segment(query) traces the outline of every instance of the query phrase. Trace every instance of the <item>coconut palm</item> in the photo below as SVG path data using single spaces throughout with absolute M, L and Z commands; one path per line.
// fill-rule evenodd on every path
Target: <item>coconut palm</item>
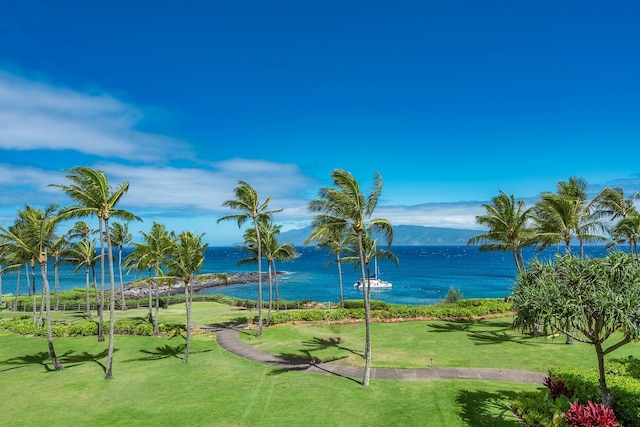
M 149 309 L 148 313 L 149 321 L 154 324 L 154 334 L 159 334 L 158 316 L 159 310 L 158 281 L 165 276 L 162 267 L 165 262 L 168 255 L 172 249 L 171 233 L 167 231 L 165 226 L 154 221 L 151 229 L 149 233 L 141 232 L 143 239 L 142 243 L 134 242 L 135 249 L 132 253 L 128 255 L 125 261 L 125 267 L 132 269 L 138 272 L 144 271 L 148 271 L 149 291 Z M 152 308 L 155 299 L 155 315 L 153 315 Z M 155 269 L 155 273 L 152 277 L 152 269 Z
M 491 203 L 481 205 L 487 212 L 483 215 L 476 216 L 476 223 L 489 228 L 487 232 L 480 234 L 469 239 L 468 245 L 481 244 L 479 248 L 480 252 L 493 251 L 511 252 L 517 269 L 519 273 L 525 269 L 522 254 L 522 249 L 535 243 L 532 239 L 532 231 L 530 226 L 531 208 L 526 208 L 523 201 L 516 201 L 514 195 L 508 195 L 501 190 L 498 196 L 493 197 Z
M 539 245 L 537 250 L 542 250 L 557 244 L 564 243 L 566 255 L 571 253 L 571 241 L 575 238 L 579 239 L 580 249 L 580 256 L 584 257 L 584 243 L 592 241 L 605 241 L 604 236 L 595 233 L 603 228 L 601 222 L 593 212 L 593 205 L 588 201 L 587 184 L 583 178 L 570 177 L 566 182 L 557 182 L 557 193 L 545 192 L 540 195 L 540 200 L 534 207 L 535 234 Z
M 610 247 L 620 244 L 629 243 L 629 252 L 637 258 L 638 252 L 638 242 L 640 239 L 640 213 L 636 212 L 628 214 L 628 215 L 617 222 L 613 228 L 611 233 L 612 237 L 612 242 L 607 246 Z
M 630 214 L 637 212 L 634 203 L 634 199 L 640 199 L 640 192 L 637 192 L 628 198 L 625 198 L 623 189 L 619 187 L 605 187 L 594 199 L 592 203 L 598 207 L 597 213 L 599 217 L 606 217 L 612 220 L 625 218 Z
M 18 214 L 20 226 L 19 233 L 0 227 L 0 232 L 3 238 L 8 244 L 9 251 L 14 249 L 21 253 L 29 253 L 32 259 L 37 259 L 39 264 L 45 298 L 45 313 L 48 347 L 51 360 L 55 370 L 63 370 L 62 366 L 59 362 L 54 348 L 51 325 L 51 305 L 49 284 L 47 270 L 48 254 L 57 239 L 55 232 L 59 220 L 56 214 L 56 207 L 51 205 L 43 210 L 28 206 L 23 210 L 19 210 Z
M 140 220 L 137 216 L 127 211 L 115 208 L 130 186 L 127 182 L 121 184 L 114 189 L 109 184 L 107 176 L 104 172 L 87 167 L 76 167 L 69 170 L 66 176 L 72 185 L 50 184 L 66 192 L 77 205 L 63 208 L 60 213 L 63 219 L 79 218 L 93 216 L 98 218 L 101 252 L 101 281 L 102 287 L 100 304 L 104 305 L 104 294 L 105 278 L 104 257 L 105 249 L 104 244 L 106 239 L 110 279 L 110 316 L 109 339 L 107 363 L 105 371 L 105 379 L 112 379 L 112 372 L 114 345 L 115 305 L 115 287 L 112 246 L 109 224 L 110 218 L 119 218 L 127 221 Z
M 191 317 L 192 301 L 191 280 L 194 274 L 196 274 L 204 263 L 204 252 L 208 245 L 207 243 L 202 243 L 202 239 L 203 235 L 196 235 L 191 231 L 188 232 L 182 231 L 173 242 L 169 257 L 166 260 L 170 276 L 179 278 L 183 282 L 185 291 L 186 321 L 186 345 L 183 363 L 187 363 L 190 351 L 191 331 Z
M 320 247 L 329 248 L 329 255 L 335 255 L 335 260 L 328 263 L 325 266 L 335 263 L 337 265 L 339 285 L 339 293 L 340 307 L 344 308 L 343 278 L 341 253 L 348 248 L 346 237 L 339 228 L 332 228 L 330 227 L 326 229 L 319 228 L 313 229 L 310 235 L 303 244 L 307 245 L 313 242 L 317 242 L 317 246 Z
M 122 259 L 123 247 L 131 242 L 133 236 L 129 231 L 127 223 L 114 222 L 111 226 L 111 235 L 112 243 L 118 247 L 118 271 L 120 284 L 121 306 L 121 310 L 126 310 L 126 303 L 125 299 L 122 266 Z
M 98 258 L 94 241 L 88 240 L 81 240 L 74 243 L 62 253 L 62 258 L 59 263 L 71 264 L 75 266 L 74 274 L 84 268 L 85 274 L 85 289 L 86 311 L 87 317 L 90 321 L 92 319 L 90 299 L 90 284 L 93 283 L 96 299 L 99 297 L 95 276 L 95 268 Z
M 241 212 L 220 217 L 216 222 L 231 220 L 235 220 L 240 228 L 249 219 L 251 219 L 256 233 L 258 276 L 258 328 L 255 336 L 260 337 L 262 333 L 263 314 L 262 313 L 262 266 L 261 262 L 262 254 L 261 237 L 259 229 L 259 222 L 262 217 L 269 216 L 276 212 L 280 212 L 283 209 L 272 210 L 268 210 L 268 205 L 272 199 L 269 197 L 262 203 L 259 202 L 258 193 L 247 182 L 240 180 L 234 191 L 236 199 L 224 201 L 222 205 Z
M 356 237 L 355 241 L 358 252 L 360 271 L 362 283 L 365 283 L 365 264 L 364 259 L 365 251 L 363 240 L 364 233 L 378 233 L 385 239 L 387 245 L 391 245 L 393 238 L 393 228 L 390 222 L 385 219 L 372 217 L 382 191 L 383 184 L 381 175 L 376 173 L 373 179 L 371 193 L 365 197 L 362 192 L 356 179 L 347 171 L 337 169 L 332 172 L 333 187 L 323 187 L 319 190 L 318 197 L 309 203 L 309 210 L 316 213 L 311 225 L 315 229 L 336 229 L 343 233 L 350 233 Z M 369 386 L 371 362 L 370 303 L 370 285 L 363 286 L 363 295 L 365 311 L 365 347 L 364 352 L 365 366 L 362 384 L 366 387 Z
M 279 310 L 279 294 L 276 261 L 287 262 L 299 256 L 295 249 L 294 245 L 290 243 L 280 243 L 277 236 L 280 234 L 281 226 L 274 224 L 271 217 L 262 217 L 259 223 L 262 248 L 261 252 L 264 256 L 267 262 L 269 285 L 269 302 L 267 320 L 267 325 L 270 325 L 271 313 L 273 306 L 273 289 L 275 284 L 275 293 L 276 309 Z M 257 262 L 257 241 L 255 229 L 247 229 L 245 233 L 245 240 L 246 246 L 241 247 L 254 256 L 247 259 L 239 261 L 238 265 Z

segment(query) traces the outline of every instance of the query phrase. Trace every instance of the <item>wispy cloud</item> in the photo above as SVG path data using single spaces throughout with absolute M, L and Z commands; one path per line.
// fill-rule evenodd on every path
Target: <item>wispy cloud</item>
M 39 81 L 33 81 L 0 71 L 0 149 L 11 150 L 71 150 L 90 155 L 148 162 L 160 161 L 169 157 L 186 157 L 190 155 L 189 147 L 181 141 L 165 136 L 141 131 L 136 127 L 144 115 L 141 110 L 106 93 L 95 91 L 79 91 Z
M 415 225 L 437 227 L 459 228 L 464 229 L 477 229 L 481 228 L 475 223 L 475 216 L 485 213 L 480 202 L 459 202 L 457 203 L 428 203 L 411 206 L 381 206 L 376 210 L 376 215 L 388 219 L 395 225 Z

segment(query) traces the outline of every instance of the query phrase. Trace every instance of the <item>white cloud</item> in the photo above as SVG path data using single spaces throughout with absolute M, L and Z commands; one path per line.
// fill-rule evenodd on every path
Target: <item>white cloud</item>
M 11 150 L 73 150 L 81 153 L 103 157 L 114 157 L 127 160 L 154 161 L 164 160 L 168 156 L 185 158 L 190 155 L 189 146 L 175 139 L 138 130 L 136 126 L 144 115 L 142 111 L 105 93 L 95 92 L 82 92 L 37 81 L 32 81 L 0 71 L 0 149 Z
M 469 229 L 478 229 L 482 228 L 475 223 L 475 217 L 484 213 L 482 206 L 482 202 L 461 202 L 457 203 L 429 203 L 412 206 L 379 206 L 376 212 L 376 216 L 388 219 L 393 225 L 414 225 L 438 227 Z

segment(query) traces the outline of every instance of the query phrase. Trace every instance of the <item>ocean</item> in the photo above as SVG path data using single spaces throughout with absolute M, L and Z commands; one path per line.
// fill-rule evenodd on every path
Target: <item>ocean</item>
M 389 248 L 399 259 L 399 265 L 385 261 L 379 262 L 380 278 L 393 283 L 392 288 L 372 290 L 372 299 L 398 304 L 418 305 L 435 303 L 446 297 L 450 287 L 461 290 L 464 298 L 502 298 L 510 294 L 516 278 L 516 270 L 511 253 L 493 252 L 480 252 L 476 246 L 399 246 Z M 334 304 L 339 302 L 339 282 L 336 264 L 325 265 L 336 259 L 327 250 L 310 247 L 298 247 L 300 256 L 289 262 L 276 264 L 276 268 L 286 274 L 278 276 L 280 299 L 289 301 L 308 300 Z M 236 262 L 247 257 L 243 251 L 234 247 L 209 247 L 205 255 L 205 263 L 200 273 L 257 271 L 257 265 L 238 266 Z M 210 294 L 221 294 L 246 299 L 257 300 L 257 284 L 246 284 L 212 288 L 200 292 Z M 362 291 L 353 287 L 360 275 L 350 264 L 343 264 L 343 290 L 345 299 L 362 299 Z M 85 286 L 84 269 L 74 274 L 72 266 L 61 266 L 59 270 L 60 289 L 65 290 Z M 15 293 L 16 273 L 5 273 L 2 277 L 3 294 Z M 524 253 L 526 263 L 534 257 L 547 258 L 554 256 L 553 250 L 537 254 L 532 250 Z M 603 256 L 606 252 L 604 246 L 589 246 L 586 252 L 588 256 L 595 257 Z M 23 269 L 20 284 L 20 294 L 27 294 L 27 283 Z M 125 273 L 125 283 L 145 276 Z M 268 299 L 268 283 L 263 283 L 263 299 Z M 54 272 L 50 267 L 49 279 L 52 290 L 54 285 Z M 40 289 L 39 268 L 36 272 L 36 286 Z M 263 262 L 263 271 L 266 271 L 266 262 Z M 116 286 L 119 281 L 116 268 Z

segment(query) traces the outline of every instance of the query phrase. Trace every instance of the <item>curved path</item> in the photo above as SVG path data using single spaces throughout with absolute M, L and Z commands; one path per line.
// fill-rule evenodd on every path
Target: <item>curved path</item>
M 273 355 L 257 349 L 245 343 L 239 338 L 239 334 L 243 329 L 244 325 L 221 324 L 211 326 L 206 329 L 216 333 L 217 343 L 224 349 L 238 356 L 266 365 L 272 366 L 284 371 L 301 371 L 313 373 L 338 376 L 355 379 L 362 378 L 363 374 L 363 367 L 333 365 L 328 363 L 315 363 L 306 359 L 299 359 Z M 423 380 L 455 379 L 505 381 L 538 384 L 542 385 L 545 375 L 541 373 L 504 369 L 478 368 L 436 368 L 414 369 L 371 368 L 371 379 Z

